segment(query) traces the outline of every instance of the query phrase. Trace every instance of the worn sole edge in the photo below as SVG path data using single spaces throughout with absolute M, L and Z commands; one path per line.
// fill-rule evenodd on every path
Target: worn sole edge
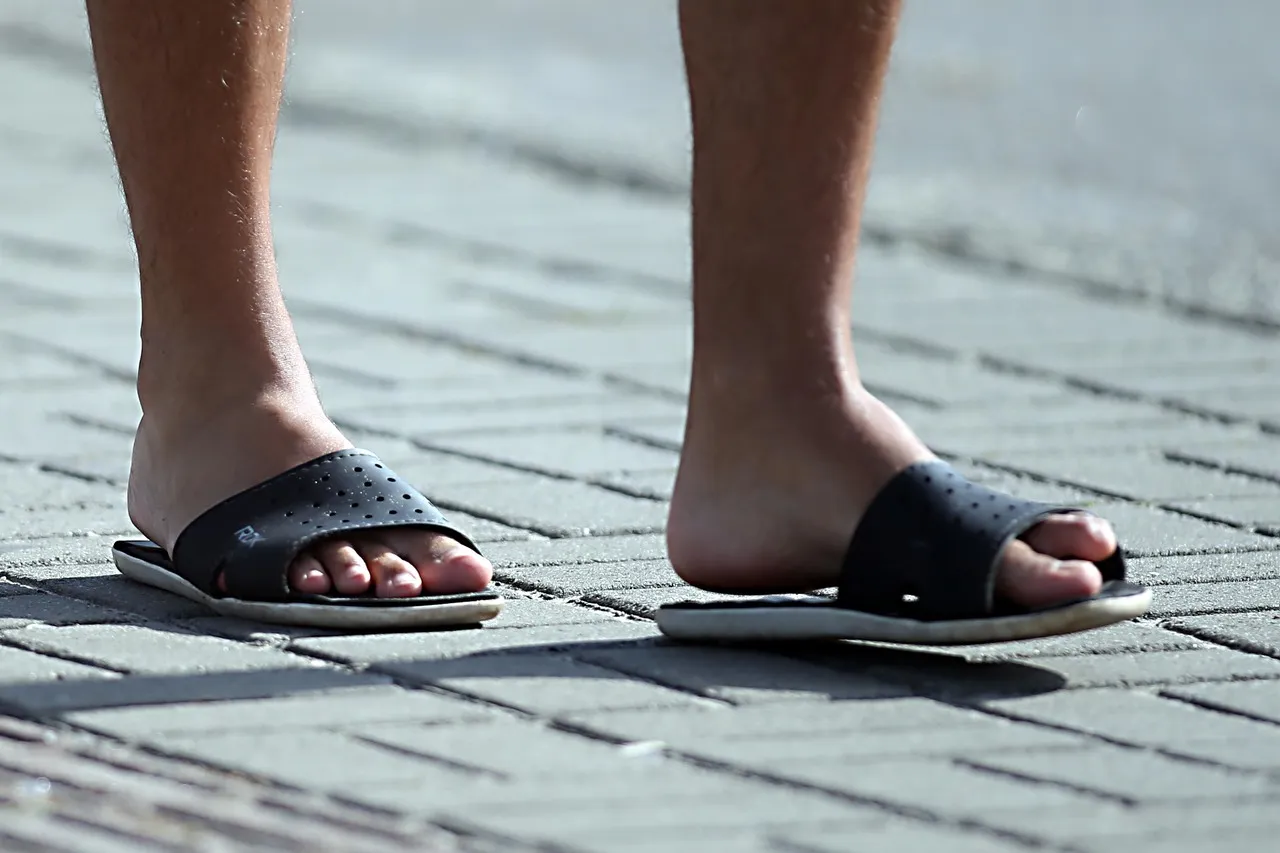
M 218 614 L 263 623 L 307 627 L 366 630 L 441 627 L 474 624 L 492 619 L 500 614 L 505 601 L 500 597 L 484 600 L 378 608 L 315 604 L 302 602 L 256 602 L 230 598 L 216 598 L 201 591 L 189 582 L 167 570 L 147 561 L 113 549 L 112 554 L 117 569 L 131 580 L 167 591 L 202 604 Z
M 789 606 L 737 606 L 718 608 L 712 603 L 694 607 L 661 607 L 655 617 L 659 629 L 672 639 L 695 641 L 750 641 L 855 640 L 916 645 L 969 645 L 1034 639 L 1092 630 L 1145 615 L 1153 598 L 1150 588 L 1132 595 L 1095 599 L 1036 613 L 976 619 L 929 622 L 868 614 L 831 605 Z

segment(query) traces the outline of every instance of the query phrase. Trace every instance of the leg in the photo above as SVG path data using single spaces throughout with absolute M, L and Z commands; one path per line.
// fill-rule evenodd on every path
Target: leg
M 350 446 L 321 410 L 277 285 L 269 212 L 269 177 L 286 54 L 289 19 L 289 0 L 189 0 L 185 2 L 88 0 L 89 21 L 104 106 L 137 247 L 143 311 L 139 393 L 144 415 L 136 440 L 129 490 L 130 514 L 141 531 L 171 552 L 178 535 L 194 517 L 220 500 L 316 456 Z M 449 538 L 405 530 L 325 542 L 299 557 L 289 572 L 294 590 L 358 595 L 374 584 L 379 595 L 410 595 L 479 589 L 489 581 L 488 563 Z
M 899 0 L 682 0 L 680 10 L 693 119 L 694 361 L 687 432 L 667 535 L 673 566 L 694 585 L 718 589 L 797 591 L 832 586 L 853 530 L 870 501 L 895 472 L 932 456 L 898 417 L 861 387 L 854 356 L 850 318 L 854 253 L 875 128 L 877 106 L 900 6 Z M 1029 607 L 1095 593 L 1102 582 L 1094 564 L 1117 547 L 1106 522 L 1064 515 L 1053 517 L 1004 550 L 998 583 L 1001 593 Z

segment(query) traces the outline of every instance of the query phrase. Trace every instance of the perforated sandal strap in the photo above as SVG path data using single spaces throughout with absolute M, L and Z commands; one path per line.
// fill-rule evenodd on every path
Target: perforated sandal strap
M 915 464 L 896 475 L 878 494 L 858 525 L 846 555 L 837 598 L 840 606 L 872 613 L 928 620 L 978 618 L 991 615 L 997 608 L 994 586 L 999 557 L 1004 547 L 1050 514 L 1082 512 L 1078 509 L 1019 499 L 971 482 L 945 462 L 935 461 Z M 1126 569 L 1119 552 L 1099 565 L 1105 580 L 1123 580 Z
M 172 552 L 174 571 L 207 594 L 261 601 L 282 601 L 291 598 L 286 572 L 298 553 L 317 540 L 352 531 L 393 527 L 416 527 L 444 533 L 474 550 L 478 549 L 465 534 L 453 527 L 428 499 L 388 468 L 371 452 L 351 449 L 328 454 L 292 469 L 220 503 L 197 518 L 183 531 Z M 219 576 L 225 580 L 225 592 L 218 587 Z

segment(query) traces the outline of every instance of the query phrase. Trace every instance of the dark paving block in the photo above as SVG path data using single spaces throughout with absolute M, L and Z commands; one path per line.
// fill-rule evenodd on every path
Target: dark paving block
M 742 649 L 669 646 L 654 646 L 646 648 L 620 648 L 588 650 L 575 654 L 577 658 L 636 675 L 645 679 L 736 704 L 777 701 L 826 699 L 839 700 L 892 698 L 906 695 L 903 687 L 871 678 L 843 672 L 779 655 Z
M 568 597 L 610 588 L 640 588 L 670 585 L 678 579 L 668 562 L 664 559 L 613 563 L 602 562 L 572 565 L 546 566 L 527 566 L 496 569 L 497 579 L 525 588 L 532 588 L 563 597 Z
M 609 563 L 639 560 L 657 560 L 666 558 L 665 537 L 661 534 L 625 534 L 614 536 L 603 536 L 541 539 L 515 544 L 496 544 L 486 549 L 487 554 L 496 567 L 502 568 L 593 563 Z M 1280 554 L 1277 555 L 1277 573 L 1280 574 Z M 0 561 L 4 557 L 0 551 Z
M 1175 759 L 1150 752 L 1109 745 L 1099 745 L 1085 749 L 1064 751 L 1007 753 L 971 759 L 976 765 L 1026 778 L 1046 780 L 1123 799 L 1141 802 L 1168 800 L 1200 801 L 1277 794 L 1280 790 L 1275 781 L 1263 775 L 1235 772 L 1227 769 Z

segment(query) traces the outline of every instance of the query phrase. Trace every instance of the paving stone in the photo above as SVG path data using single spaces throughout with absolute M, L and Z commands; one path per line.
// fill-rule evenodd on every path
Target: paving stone
M 822 736 L 798 737 L 793 733 L 773 738 L 763 735 L 751 738 L 717 739 L 705 738 L 682 746 L 680 751 L 698 757 L 758 771 L 770 772 L 779 765 L 789 765 L 799 761 L 826 761 L 843 758 L 851 765 L 861 766 L 873 762 L 923 758 L 957 758 L 978 757 L 990 753 L 1031 749 L 1074 749 L 1094 743 L 1087 736 L 1030 724 L 1015 723 L 992 717 L 984 721 L 973 721 L 954 727 L 837 732 Z
M 1044 753 L 1033 750 L 970 759 L 976 765 L 1026 778 L 1052 781 L 1134 802 L 1169 800 L 1200 801 L 1280 794 L 1280 782 L 1262 775 L 1236 772 L 1204 764 L 1178 760 L 1154 753 L 1106 745 L 1099 745 L 1085 749 Z
M 490 723 L 474 723 L 461 726 L 425 725 L 418 721 L 381 725 L 358 732 L 363 738 L 417 754 L 505 777 L 518 779 L 607 775 L 647 770 L 673 763 L 658 750 L 635 748 L 642 745 L 618 745 L 556 730 L 535 722 L 512 719 L 501 719 Z
M 1207 684 L 1172 688 L 1166 691 L 1167 695 L 1225 711 L 1280 723 L 1280 682 L 1265 681 L 1229 684 Z
M 8 640 L 38 651 L 67 656 L 134 673 L 161 675 L 171 674 L 227 672 L 317 667 L 324 665 L 317 661 L 273 649 L 257 647 L 224 639 L 198 635 L 179 630 L 147 625 L 92 625 L 52 626 L 35 625 L 8 631 L 5 635 Z
M 1239 441 L 1224 443 L 1186 444 L 1177 449 L 1179 456 L 1204 464 L 1215 466 L 1225 470 L 1249 474 L 1275 482 L 1280 481 L 1280 463 L 1277 459 L 1277 440 L 1274 435 L 1257 436 L 1252 442 Z
M 584 479 L 624 470 L 675 469 L 679 459 L 676 454 L 611 436 L 597 430 L 558 430 L 446 437 L 434 445 L 445 452 L 457 452 L 533 470 Z
M 1280 611 L 1201 616 L 1176 619 L 1166 623 L 1171 628 L 1216 643 L 1258 654 L 1280 657 Z
M 117 679 L 111 672 L 106 679 L 98 676 L 82 678 L 84 671 L 76 670 L 62 680 L 48 682 L 30 681 L 0 687 L 0 702 L 20 709 L 27 714 L 45 716 L 77 711 L 174 703 L 256 699 L 276 697 L 386 681 L 381 677 L 355 676 L 337 669 L 312 668 L 215 672 L 202 674 L 186 673 L 175 675 L 132 675 Z M 91 674 L 104 672 L 85 667 Z
M 1222 581 L 1249 581 L 1280 577 L 1280 549 L 1253 552 L 1133 558 L 1127 561 L 1130 577 L 1137 582 L 1147 584 L 1174 584 Z
M 7 701 L 13 690 L 29 683 L 63 680 L 104 679 L 117 677 L 117 673 L 8 646 L 0 646 L 0 701 Z
M 615 623 L 618 619 L 613 615 L 594 608 L 561 602 L 532 598 L 520 599 L 507 599 L 501 615 L 492 624 L 504 629 L 521 628 L 530 628 L 554 625 L 573 625 L 591 623 Z
M 0 542 L 0 570 L 18 579 L 27 580 L 62 579 L 70 577 L 113 574 L 117 571 L 108 561 L 109 545 L 101 536 L 51 538 L 27 541 Z
M 530 531 L 454 509 L 449 509 L 446 514 L 448 520 L 462 530 L 486 553 L 491 542 L 525 541 L 538 535 Z
M 660 502 L 632 497 L 585 484 L 528 475 L 528 479 L 517 484 L 483 484 L 463 489 L 444 488 L 436 492 L 443 505 L 551 536 L 605 536 L 626 533 L 660 532 L 665 526 L 667 506 Z
M 535 713 L 551 715 L 596 710 L 613 710 L 661 707 L 696 707 L 700 700 L 693 695 L 636 679 L 616 671 L 580 662 L 564 656 L 517 654 L 446 659 L 378 663 L 377 669 L 404 681 L 433 685 Z
M 616 536 L 602 536 L 544 539 L 538 539 L 516 544 L 496 544 L 487 548 L 486 553 L 497 569 L 507 568 L 657 560 L 666 558 L 665 537 L 661 534 L 625 534 Z M 1276 569 L 1280 574 L 1280 558 Z
M 211 612 L 202 604 L 125 578 L 113 567 L 95 567 L 95 571 L 102 569 L 110 573 L 65 578 L 57 577 L 65 573 L 60 570 L 37 573 L 43 576 L 54 575 L 43 585 L 52 590 L 70 597 L 87 600 L 143 618 L 160 622 L 207 616 Z M 16 576 L 26 576 L 25 572 L 15 572 Z
M 24 595 L 12 595 L 0 597 L 0 630 L 16 628 L 35 623 L 54 625 L 66 625 L 80 623 L 106 623 L 128 621 L 128 614 L 104 608 L 79 600 L 32 590 L 34 594 Z
M 660 740 L 678 749 L 696 748 L 709 742 L 731 743 L 783 738 L 831 740 L 833 736 L 858 733 L 907 732 L 923 729 L 962 729 L 975 726 L 989 726 L 991 717 L 971 709 L 961 708 L 922 698 L 895 698 L 832 703 L 770 703 L 737 707 L 601 713 L 569 715 L 568 721 L 609 737 L 640 741 Z
M 1250 533 L 1157 509 L 1122 503 L 1100 502 L 1088 508 L 1093 512 L 1107 519 L 1112 523 L 1127 554 L 1146 556 L 1211 552 L 1254 551 L 1275 548 L 1280 540 Z
M 1274 608 L 1280 600 L 1280 579 L 1210 582 L 1159 586 L 1148 615 L 1154 617 L 1184 616 L 1199 614 L 1224 613 L 1240 613 Z
M 274 730 L 262 733 L 228 733 L 156 734 L 146 738 L 147 744 L 168 754 L 189 757 L 218 766 L 308 789 L 343 793 L 358 786 L 429 780 L 443 787 L 465 781 L 470 775 L 448 766 L 368 743 L 339 732 L 309 731 L 282 732 Z
M 737 704 L 793 700 L 829 699 L 833 701 L 892 698 L 905 695 L 902 686 L 838 671 L 787 657 L 741 649 L 670 646 L 654 646 L 646 648 L 607 648 L 576 653 L 577 658 L 636 675 L 647 680 Z
M 350 424 L 360 427 L 386 431 L 394 435 L 420 437 L 428 447 L 444 436 L 482 432 L 518 432 L 537 427 L 564 428 L 598 428 L 615 422 L 645 419 L 667 420 L 683 417 L 683 407 L 679 404 L 652 397 L 626 396 L 610 393 L 588 400 L 519 405 L 499 403 L 485 406 L 442 408 L 433 402 L 415 406 L 402 406 L 380 411 L 359 410 L 337 413 L 334 418 L 342 425 Z
M 616 419 L 610 429 L 613 433 L 625 438 L 676 452 L 682 447 L 685 428 L 684 418 L 661 421 L 654 419 L 643 422 L 631 423 Z
M 876 763 L 862 766 L 839 761 L 804 761 L 776 767 L 774 771 L 778 776 L 906 808 L 947 816 L 974 816 L 991 809 L 1014 808 L 1032 809 L 1062 807 L 1090 802 L 1095 797 L 1063 787 L 986 771 L 943 760 L 920 759 L 897 762 Z
M 851 850 L 879 853 L 945 850 L 949 853 L 1014 853 L 1027 850 L 1026 846 L 975 827 L 961 828 L 909 821 L 899 819 L 867 827 L 810 828 L 779 831 L 775 836 L 798 849 L 826 853 L 840 853 Z
M 313 654 L 358 665 L 395 661 L 430 661 L 491 654 L 540 653 L 585 647 L 598 643 L 632 642 L 659 636 L 656 628 L 650 624 L 619 620 L 574 625 L 556 625 L 531 628 L 491 628 L 366 636 L 334 636 L 303 638 L 292 643 L 292 647 Z
M 1013 716 L 1132 744 L 1177 750 L 1196 741 L 1235 741 L 1263 745 L 1273 743 L 1280 750 L 1280 727 L 1258 722 L 1241 716 L 1209 710 L 1144 692 L 1106 689 L 1085 691 L 1067 691 L 1031 697 L 987 701 L 981 707 Z
M 669 588 L 677 577 L 667 559 L 609 563 L 603 562 L 569 565 L 547 566 L 522 566 L 496 569 L 495 576 L 500 580 L 563 597 L 571 597 L 606 589 L 657 587 Z
M 1193 515 L 1238 526 L 1273 537 L 1280 533 L 1280 501 L 1273 497 L 1230 497 L 1203 500 L 1173 501 L 1168 504 L 1170 508 Z
M 1280 485 L 1170 461 L 1158 453 L 1085 453 L 1048 455 L 1042 450 L 1023 452 L 1009 450 L 988 453 L 983 456 L 996 463 L 1130 499 L 1164 502 L 1213 497 L 1263 497 L 1280 499 Z
M 61 507 L 19 507 L 12 509 L 0 509 L 0 539 L 33 539 L 47 537 L 86 536 L 90 534 L 105 537 L 130 537 L 136 534 L 122 502 L 90 503 Z
M 1232 830 L 1280 828 L 1280 817 L 1262 801 L 1241 798 L 1234 802 L 1218 800 L 1194 801 L 1159 801 L 1132 806 L 1100 801 L 1067 809 L 995 810 L 983 813 L 981 823 L 996 829 L 1059 844 L 1069 844 L 1071 848 L 1103 851 L 1135 849 L 1150 843 L 1166 845 L 1164 849 L 1193 833 L 1204 831 L 1215 834 L 1221 839 Z M 1196 849 L 1222 849 L 1219 843 L 1201 841 Z
M 657 500 L 670 501 L 673 495 L 676 476 L 676 470 L 644 471 L 624 471 L 607 474 L 593 478 L 591 482 L 619 490 L 625 493 Z
M 346 730 L 362 735 L 387 731 L 394 724 L 412 723 L 416 725 L 486 719 L 495 713 L 482 706 L 450 697 L 375 683 L 378 677 L 369 675 L 332 682 L 329 689 L 297 695 L 232 701 L 172 702 L 157 706 L 92 710 L 67 714 L 64 718 L 73 724 L 131 740 L 156 734 L 294 731 L 317 729 Z
M 684 601 L 708 602 L 723 599 L 723 595 L 702 590 L 686 585 L 673 586 L 663 585 L 650 588 L 634 589 L 609 589 L 584 595 L 584 599 L 615 609 L 647 618 L 651 618 L 658 608 L 665 604 Z M 661 580 L 664 575 L 668 581 L 674 572 L 664 561 L 654 580 Z
M 1096 630 L 1035 640 L 968 646 L 964 647 L 963 656 L 970 660 L 993 660 L 1065 657 L 1093 654 L 1137 654 L 1155 651 L 1169 651 L 1183 649 L 1214 649 L 1210 643 L 1145 622 L 1126 622 Z M 1155 598 L 1159 603 L 1168 587 L 1162 587 L 1157 590 Z
M 867 809 L 831 798 L 802 792 L 780 790 L 774 797 L 748 800 L 707 797 L 681 805 L 674 804 L 663 810 L 661 824 L 666 834 L 681 828 L 692 829 L 718 828 L 731 831 L 740 829 L 744 821 L 744 812 L 750 808 L 750 821 L 758 834 L 768 836 L 774 826 L 800 826 L 828 823 L 845 823 L 845 827 L 867 819 Z M 624 836 L 642 835 L 654 824 L 655 804 L 639 802 L 617 805 L 605 810 L 542 805 L 522 808 L 511 805 L 485 814 L 460 814 L 461 821 L 514 837 L 528 838 L 563 843 L 606 833 Z M 885 817 L 872 811 L 871 822 L 882 822 Z

